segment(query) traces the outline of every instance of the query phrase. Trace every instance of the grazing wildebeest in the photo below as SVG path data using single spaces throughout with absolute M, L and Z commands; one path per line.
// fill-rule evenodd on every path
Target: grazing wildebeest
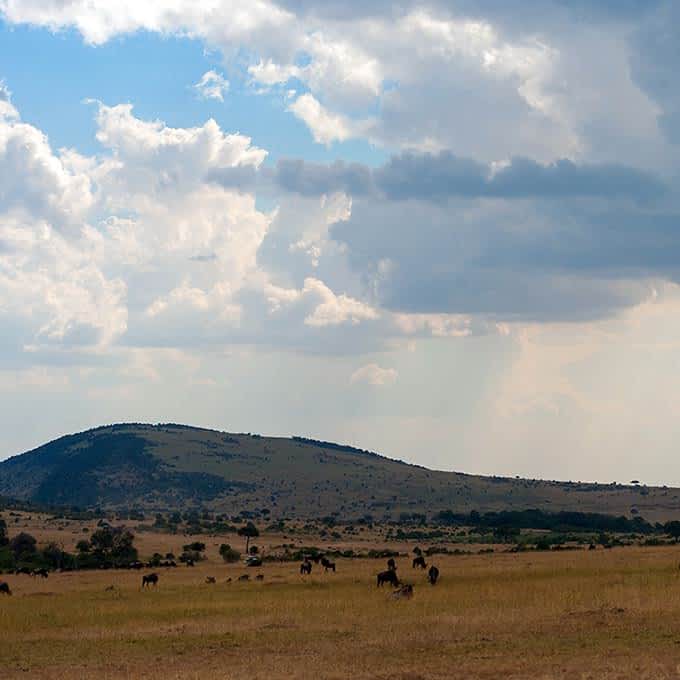
M 27 567 L 20 567 L 15 570 L 15 575 L 25 574 L 26 575 L 32 575 L 32 570 Z
M 48 578 L 49 575 L 47 570 L 43 568 L 39 568 L 41 569 L 34 569 L 32 572 L 32 576 L 40 576 L 43 578 Z
M 189 567 L 194 567 L 195 565 L 194 560 L 192 559 L 187 559 L 186 562 L 186 566 Z
M 0 592 L 1 594 L 12 595 L 12 593 L 8 583 L 3 581 L 0 581 Z
M 437 583 L 439 576 L 439 570 L 436 566 L 432 565 L 428 572 L 428 580 L 433 587 Z
M 422 555 L 420 555 L 413 559 L 412 566 L 412 568 L 421 567 L 419 568 L 425 569 L 427 566 L 425 559 Z
M 307 574 L 307 575 L 311 574 L 312 570 L 312 564 L 309 560 L 305 560 L 300 566 L 300 574 L 302 575 Z
M 395 587 L 399 587 L 399 580 L 395 570 L 389 569 L 386 571 L 380 572 L 377 576 L 377 586 L 382 587 L 385 583 L 389 583 Z
M 407 584 L 402 586 L 397 590 L 393 591 L 391 597 L 398 599 L 411 599 L 413 596 L 413 585 Z
M 330 568 L 334 573 L 336 570 L 336 566 L 334 562 L 332 562 L 325 557 L 324 556 L 321 560 L 321 564 L 327 572 Z
M 148 575 L 144 575 L 142 579 L 142 589 L 148 585 L 158 586 L 157 585 L 159 578 L 158 574 L 154 572 Z
M 249 581 L 250 577 L 248 574 L 244 574 L 244 575 L 239 576 L 238 581 Z
M 212 576 L 207 576 L 206 579 L 206 584 L 215 584 L 216 582 L 216 578 Z
M 394 558 L 390 558 L 387 562 L 388 569 L 392 570 L 396 570 L 397 568 Z

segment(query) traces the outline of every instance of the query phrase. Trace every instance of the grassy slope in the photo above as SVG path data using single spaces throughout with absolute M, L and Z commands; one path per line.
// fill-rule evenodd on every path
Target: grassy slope
M 227 512 L 259 507 L 270 507 L 275 515 L 320 516 L 336 511 L 348 516 L 369 513 L 381 518 L 385 512 L 431 512 L 449 508 L 460 511 L 537 507 L 548 510 L 575 510 L 629 515 L 633 506 L 648 520 L 680 519 L 680 490 L 564 483 L 487 477 L 432 471 L 364 452 L 340 450 L 288 439 L 240 435 L 179 426 L 121 425 L 95 429 L 65 438 L 0 464 L 0 494 L 64 503 L 164 508 L 199 505 Z

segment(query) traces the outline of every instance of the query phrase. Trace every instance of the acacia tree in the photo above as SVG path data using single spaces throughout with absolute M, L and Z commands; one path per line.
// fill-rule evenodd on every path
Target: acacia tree
M 246 537 L 246 554 L 249 554 L 249 542 L 251 538 L 259 537 L 259 531 L 255 525 L 251 522 L 248 522 L 245 526 L 241 527 L 237 532 L 239 536 Z
M 29 557 L 36 553 L 36 539 L 31 535 L 25 532 L 21 532 L 12 538 L 9 545 L 16 559 Z

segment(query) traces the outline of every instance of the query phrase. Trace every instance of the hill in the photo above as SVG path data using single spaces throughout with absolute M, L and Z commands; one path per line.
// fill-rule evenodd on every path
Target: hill
M 402 513 L 432 514 L 445 509 L 460 513 L 476 510 L 482 512 L 534 508 L 554 512 L 566 510 L 643 517 L 651 522 L 680 518 L 680 490 L 632 485 L 607 485 L 477 476 L 453 472 L 433 471 L 356 448 L 301 438 L 277 438 L 246 434 L 234 434 L 173 424 L 118 424 L 62 437 L 38 448 L 0 463 L 0 495 L 47 505 L 158 510 L 200 508 L 229 513 L 267 508 L 273 517 L 320 517 L 336 512 L 348 518 L 370 514 L 377 518 L 398 517 Z

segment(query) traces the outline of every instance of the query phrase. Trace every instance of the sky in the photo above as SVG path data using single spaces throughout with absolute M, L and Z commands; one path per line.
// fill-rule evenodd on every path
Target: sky
M 58 436 L 112 422 L 177 422 L 237 432 L 307 436 L 348 443 L 437 469 L 537 478 L 680 484 L 680 4 L 672 0 L 403 0 L 323 0 L 145 0 L 0 0 L 0 460 Z

